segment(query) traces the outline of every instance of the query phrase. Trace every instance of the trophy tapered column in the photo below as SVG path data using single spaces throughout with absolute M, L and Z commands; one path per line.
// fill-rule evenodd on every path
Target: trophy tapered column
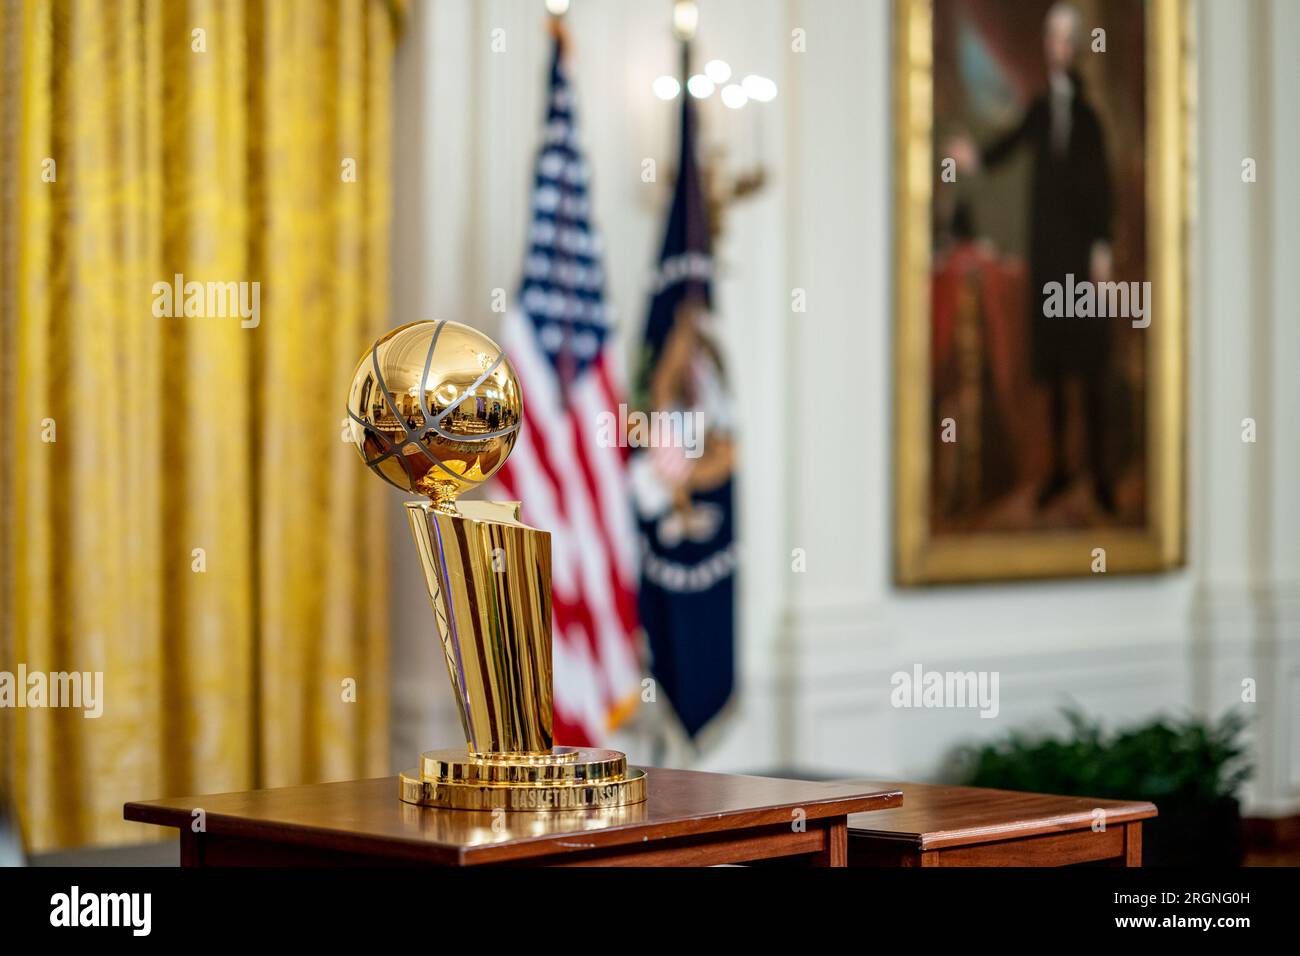
M 519 523 L 517 502 L 461 502 L 455 515 L 428 501 L 407 502 L 407 513 L 419 551 L 469 752 L 478 756 L 549 754 L 553 743 L 553 696 L 551 634 L 550 535 Z
M 514 368 L 495 342 L 468 326 L 443 321 L 410 323 L 383 335 L 360 359 L 347 397 L 352 438 L 366 466 L 391 485 L 432 499 L 406 503 L 467 745 L 465 750 L 432 750 L 421 754 L 419 766 L 399 775 L 398 795 L 405 803 L 441 810 L 582 811 L 633 806 L 647 799 L 646 772 L 628 765 L 625 754 L 610 749 L 553 746 L 552 616 L 550 535 L 521 523 L 519 502 L 460 501 L 461 493 L 481 486 L 500 468 L 516 441 L 524 420 L 522 394 Z

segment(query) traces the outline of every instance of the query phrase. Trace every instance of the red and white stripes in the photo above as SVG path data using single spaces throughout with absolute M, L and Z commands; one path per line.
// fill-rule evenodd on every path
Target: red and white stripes
M 521 313 L 511 311 L 506 318 L 503 345 L 521 380 L 525 401 L 524 425 L 511 456 L 498 475 L 507 494 L 523 502 L 522 517 L 529 525 L 552 533 L 553 641 L 556 743 L 598 746 L 639 693 L 641 676 L 636 617 L 636 536 L 627 475 L 626 449 L 599 442 L 601 413 L 617 416 L 620 390 L 608 354 L 602 354 L 564 388 L 553 365 L 541 351 L 533 325 Z

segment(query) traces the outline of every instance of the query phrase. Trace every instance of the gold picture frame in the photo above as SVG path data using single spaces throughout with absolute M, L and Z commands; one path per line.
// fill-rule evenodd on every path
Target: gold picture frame
M 1095 549 L 1104 548 L 1106 573 L 1156 572 L 1178 566 L 1184 558 L 1185 372 L 1188 244 L 1193 215 L 1195 87 L 1193 17 L 1183 0 L 1146 0 L 1146 231 L 1153 315 L 1146 354 L 1146 518 L 1144 527 L 973 533 L 931 535 L 929 515 L 932 457 L 930 333 L 931 204 L 936 161 L 933 142 L 933 32 L 931 0 L 894 0 L 895 290 L 895 568 L 897 583 L 907 585 L 1087 575 L 1095 571 Z

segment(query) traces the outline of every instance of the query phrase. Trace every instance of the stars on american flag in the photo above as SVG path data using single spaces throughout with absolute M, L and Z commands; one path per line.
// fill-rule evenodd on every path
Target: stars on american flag
M 536 164 L 528 254 L 525 261 L 521 301 L 523 310 L 535 327 L 543 351 L 558 369 L 564 369 L 566 380 L 581 374 L 601 352 L 612 317 L 604 299 L 605 276 L 600 260 L 603 245 L 591 222 L 591 204 L 588 192 L 591 170 L 579 151 L 573 113 L 573 98 L 562 57 L 554 65 L 542 150 Z

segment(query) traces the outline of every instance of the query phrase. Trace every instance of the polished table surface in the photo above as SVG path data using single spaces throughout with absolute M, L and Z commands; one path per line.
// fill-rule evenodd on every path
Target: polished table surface
M 902 805 L 870 814 L 856 814 L 849 816 L 850 864 L 876 865 L 1059 865 L 1108 859 L 1123 860 L 1129 865 L 1140 865 L 1141 821 L 1157 816 L 1157 808 L 1149 802 L 1102 799 L 944 785 L 858 781 L 861 787 L 902 791 Z
M 647 767 L 648 799 L 642 804 L 606 810 L 542 812 L 484 812 L 420 808 L 398 800 L 396 777 L 127 803 L 125 819 L 178 828 L 184 864 L 412 862 L 458 866 L 486 863 L 702 864 L 800 856 L 828 865 L 844 865 L 848 815 L 897 806 L 901 798 L 897 788 L 841 782 L 809 782 Z M 194 833 L 195 819 L 203 820 L 203 832 Z

